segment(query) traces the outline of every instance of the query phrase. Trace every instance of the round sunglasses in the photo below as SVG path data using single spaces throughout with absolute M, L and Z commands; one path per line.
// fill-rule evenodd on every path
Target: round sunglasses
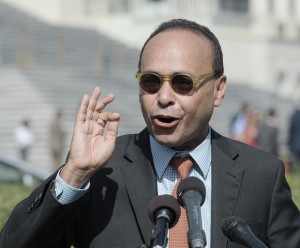
M 188 94 L 192 91 L 194 87 L 198 87 L 202 81 L 207 79 L 215 75 L 217 73 L 213 72 L 209 73 L 199 76 L 193 76 L 193 75 L 177 73 L 170 76 L 165 76 L 150 72 L 140 73 L 142 72 L 137 72 L 136 77 L 138 81 L 140 88 L 147 93 L 152 94 L 154 94 L 158 92 L 162 85 L 164 81 L 169 81 L 172 88 L 176 93 L 183 94 Z

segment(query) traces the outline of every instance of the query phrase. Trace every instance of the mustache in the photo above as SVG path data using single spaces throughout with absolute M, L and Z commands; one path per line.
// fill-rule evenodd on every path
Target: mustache
M 184 112 L 182 110 L 167 108 L 169 109 L 154 109 L 151 111 L 150 112 L 150 116 L 154 117 L 158 116 L 172 118 L 180 119 L 181 118 L 184 116 Z

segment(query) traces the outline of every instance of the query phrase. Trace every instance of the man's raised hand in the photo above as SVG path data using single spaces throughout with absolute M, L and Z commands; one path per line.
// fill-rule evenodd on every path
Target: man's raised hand
M 110 157 L 114 149 L 118 131 L 118 127 L 120 119 L 120 115 L 118 113 L 106 112 L 104 111 L 105 107 L 113 101 L 115 97 L 111 94 L 104 97 L 99 100 L 101 89 L 96 87 L 91 96 L 84 95 L 77 113 L 73 131 L 69 160 L 63 168 L 60 174 L 63 180 L 67 182 L 71 186 L 79 188 L 98 170 L 102 168 Z

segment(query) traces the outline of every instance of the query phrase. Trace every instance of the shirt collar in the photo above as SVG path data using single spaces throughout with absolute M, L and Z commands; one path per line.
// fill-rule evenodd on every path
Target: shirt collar
M 204 178 L 206 178 L 208 174 L 211 163 L 211 130 L 209 127 L 209 131 L 207 136 L 202 143 L 192 150 L 188 151 L 177 151 L 163 145 L 159 144 L 150 134 L 150 144 L 154 165 L 158 178 L 161 179 L 170 161 L 175 154 L 189 154 L 194 160 L 197 163 L 196 168 L 202 173 Z

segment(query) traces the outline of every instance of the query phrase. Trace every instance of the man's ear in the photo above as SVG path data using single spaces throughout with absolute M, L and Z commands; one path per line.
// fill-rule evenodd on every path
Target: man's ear
M 226 75 L 222 75 L 215 81 L 214 96 L 214 105 L 215 107 L 219 107 L 222 103 L 222 101 L 225 95 L 226 87 L 227 78 Z

